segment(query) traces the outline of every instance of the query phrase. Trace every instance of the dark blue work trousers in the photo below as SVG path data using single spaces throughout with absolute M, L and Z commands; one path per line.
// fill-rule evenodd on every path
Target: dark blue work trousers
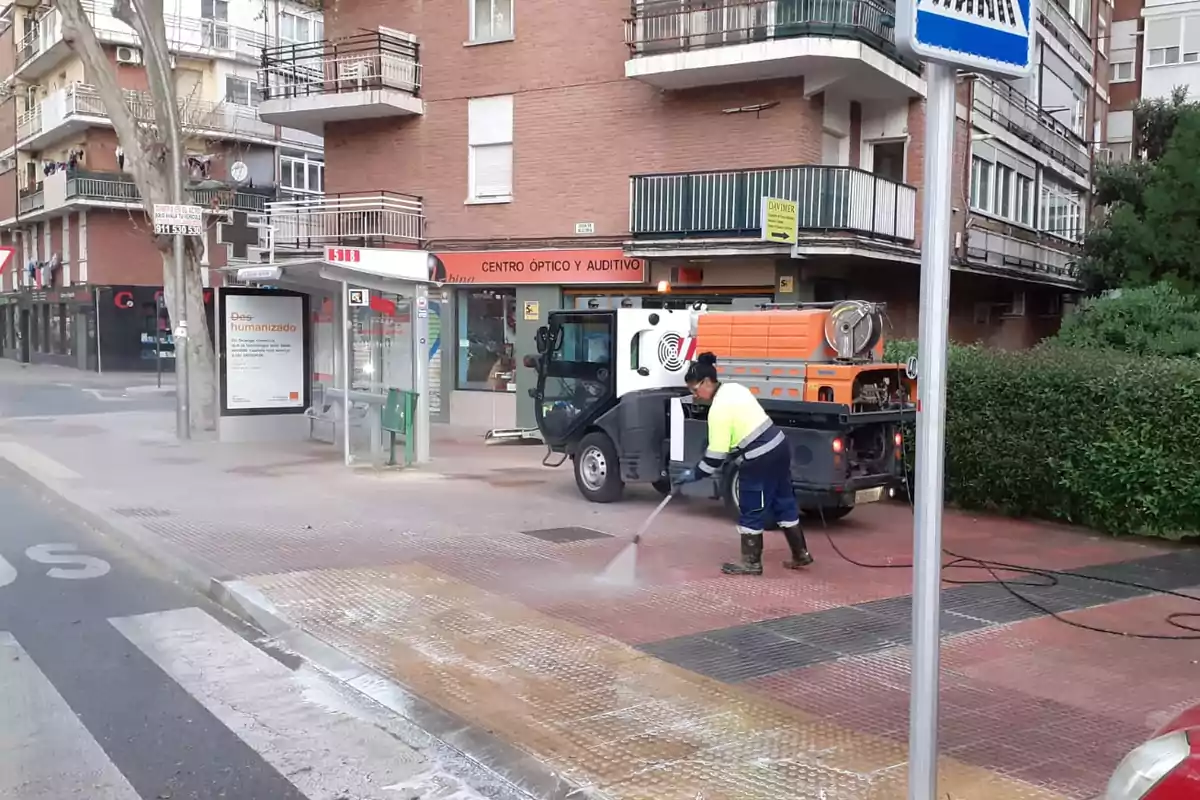
M 742 462 L 739 470 L 737 499 L 739 511 L 738 532 L 744 534 L 762 533 L 768 518 L 773 519 L 781 528 L 793 527 L 799 524 L 799 512 L 792 483 L 791 468 L 791 444 L 784 441 L 770 451 L 756 458 Z

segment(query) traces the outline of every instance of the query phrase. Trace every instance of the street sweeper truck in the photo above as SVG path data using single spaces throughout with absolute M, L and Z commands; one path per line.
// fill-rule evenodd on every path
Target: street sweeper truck
M 685 309 L 554 310 L 536 336 L 537 355 L 525 356 L 525 365 L 537 370 L 537 386 L 531 390 L 539 431 L 549 450 L 544 463 L 552 467 L 571 461 L 579 491 L 590 501 L 604 503 L 620 499 L 626 484 L 644 482 L 665 494 L 671 491 L 673 478 L 701 460 L 707 440 L 706 407 L 691 397 L 683 379 L 688 365 L 700 352 L 715 353 L 720 380 L 746 385 L 786 436 L 793 451 L 793 484 L 803 512 L 829 520 L 843 517 L 857 505 L 879 500 L 903 478 L 903 425 L 916 419 L 916 365 L 883 362 L 883 305 L 850 300 L 825 304 L 766 305 L 754 311 L 709 311 L 702 306 Z M 716 478 L 682 486 L 683 495 L 705 495 L 736 509 L 738 464 L 734 456 Z

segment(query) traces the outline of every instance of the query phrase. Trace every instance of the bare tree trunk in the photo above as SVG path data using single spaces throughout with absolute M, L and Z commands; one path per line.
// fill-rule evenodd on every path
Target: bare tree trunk
M 129 109 L 113 68 L 101 47 L 80 0 L 56 0 L 61 16 L 64 41 L 80 57 L 112 123 L 148 215 L 152 215 L 154 205 L 171 203 L 171 168 L 183 172 L 183 153 L 172 153 L 160 133 L 163 126 L 139 123 Z M 196 241 L 188 241 L 184 251 L 184 285 L 180 291 L 173 266 L 171 236 L 154 236 L 156 246 L 162 255 L 164 300 L 173 328 L 177 326 L 183 308 L 187 308 L 188 332 L 185 345 L 188 358 L 190 423 L 193 430 L 214 430 L 216 425 L 216 379 L 215 360 L 203 298 L 204 293 Z M 156 52 L 168 53 L 161 0 L 115 0 L 112 14 L 135 30 L 143 42 L 153 37 L 161 47 L 142 49 L 156 119 L 164 119 L 164 108 L 179 104 L 171 66 L 158 63 Z
M 199 264 L 194 247 L 184 247 L 184 266 L 185 282 L 183 299 L 187 311 L 188 335 L 182 339 L 176 337 L 176 347 L 186 347 L 189 377 L 189 408 L 190 422 L 194 430 L 215 430 L 217 392 L 215 384 L 216 368 L 214 351 L 210 335 Z M 168 247 L 162 254 L 164 285 L 164 301 L 168 308 L 174 308 L 178 299 L 172 248 Z

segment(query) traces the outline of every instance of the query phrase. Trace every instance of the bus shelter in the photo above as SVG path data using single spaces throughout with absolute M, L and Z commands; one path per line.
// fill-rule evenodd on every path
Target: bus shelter
M 220 434 L 221 441 L 317 440 L 340 446 L 347 466 L 380 466 L 427 462 L 430 457 L 429 366 L 433 356 L 429 341 L 428 288 L 441 283 L 440 261 L 425 250 L 329 247 L 319 256 L 233 270 L 237 284 L 218 289 L 217 349 L 219 354 Z

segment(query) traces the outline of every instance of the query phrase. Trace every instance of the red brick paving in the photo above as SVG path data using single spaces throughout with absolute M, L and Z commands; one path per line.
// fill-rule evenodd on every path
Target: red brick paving
M 862 569 L 837 558 L 819 527 L 808 532 L 817 564 L 797 574 L 778 566 L 787 553 L 781 535 L 767 534 L 766 575 L 760 579 L 724 578 L 717 568 L 738 550 L 732 526 L 715 504 L 694 501 L 672 505 L 643 541 L 637 586 L 623 590 L 598 586 L 592 580 L 658 501 L 649 490 L 632 490 L 628 502 L 601 507 L 580 500 L 568 470 L 544 470 L 538 448 L 482 448 L 470 442 L 435 440 L 442 477 L 406 474 L 369 477 L 349 474 L 327 448 L 300 446 L 287 453 L 258 448 L 172 443 L 169 417 L 115 414 L 3 429 L 82 474 L 87 490 L 107 498 L 113 508 L 147 507 L 168 513 L 142 522 L 148 529 L 238 575 L 417 561 L 595 631 L 635 644 L 908 593 L 912 574 L 908 569 Z M 1052 620 L 1040 619 L 955 637 L 944 647 L 943 746 L 964 759 L 1084 798 L 1094 794 L 1117 759 L 1173 710 L 1200 697 L 1200 644 L 1151 643 L 1072 630 Z M 907 653 L 901 648 L 753 680 L 757 691 L 865 731 L 904 739 L 907 723 Z M 1095 536 L 1057 526 L 948 512 L 944 524 L 945 545 L 965 555 L 1054 569 L 1148 557 L 1165 548 Z M 911 515 L 902 504 L 883 504 L 859 509 L 828 532 L 849 557 L 873 563 L 907 563 L 911 552 Z M 1144 598 L 1072 615 L 1103 625 L 1162 629 L 1166 610 L 1188 610 L 1165 598 Z M 568 525 L 597 528 L 618 538 L 552 545 L 518 531 Z M 963 580 L 984 579 L 978 571 L 961 570 Z
M 1200 641 L 1151 641 L 1104 635 L 1073 628 L 1046 617 L 948 638 L 943 645 L 940 703 L 940 746 L 948 756 L 1086 800 L 1098 795 L 1117 761 L 1177 712 L 1200 700 Z M 888 651 L 776 674 L 749 681 L 756 689 L 808 712 L 827 717 L 854 728 L 904 741 L 907 735 L 908 677 L 907 648 Z M 1200 605 L 1156 595 L 1062 615 L 1067 619 L 1139 633 L 1180 634 L 1161 621 L 1166 614 Z

